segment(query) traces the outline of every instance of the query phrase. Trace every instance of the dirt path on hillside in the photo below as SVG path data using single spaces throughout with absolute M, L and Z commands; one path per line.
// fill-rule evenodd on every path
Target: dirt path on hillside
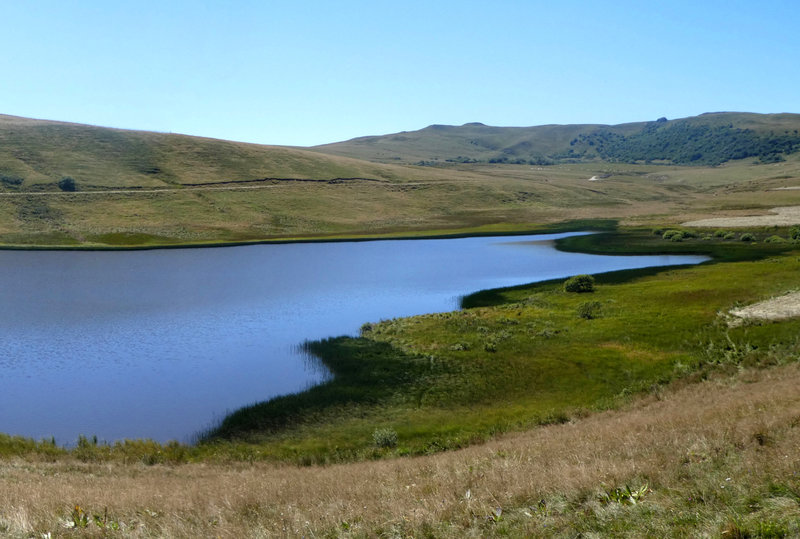
M 259 185 L 256 186 L 216 187 L 196 187 L 174 188 L 138 189 L 128 189 L 80 191 L 62 192 L 56 192 L 52 191 L 44 192 L 8 192 L 0 193 L 0 197 L 50 196 L 56 196 L 95 195 L 124 194 L 172 193 L 177 192 L 206 191 L 222 191 L 245 190 L 264 189 L 276 187 L 280 187 L 280 185 Z
M 291 183 L 306 183 L 330 185 L 339 185 L 348 183 L 359 182 L 389 183 L 382 180 L 367 178 L 337 178 L 325 180 L 284 178 L 269 178 L 261 180 L 254 180 L 223 182 L 216 182 L 208 184 L 185 184 L 181 187 L 173 188 L 158 188 L 142 189 L 138 188 L 122 189 L 102 189 L 82 191 L 50 191 L 28 192 L 0 192 L 0 197 L 47 196 L 102 195 L 115 194 L 143 194 L 197 191 L 232 191 L 265 189 L 285 186 Z M 418 185 L 416 184 L 408 183 L 402 185 Z
M 800 206 L 791 206 L 787 207 L 777 207 L 769 210 L 771 214 L 750 216 L 713 218 L 684 222 L 682 226 L 699 227 L 743 227 L 766 226 L 787 226 L 800 224 Z

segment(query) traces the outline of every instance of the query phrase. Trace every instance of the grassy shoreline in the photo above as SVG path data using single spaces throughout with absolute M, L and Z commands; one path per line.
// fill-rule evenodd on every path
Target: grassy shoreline
M 502 298 L 490 305 L 501 312 L 480 313 L 466 322 L 457 319 L 471 316 L 469 312 L 441 313 L 366 325 L 361 339 L 339 338 L 311 344 L 313 349 L 335 373 L 354 360 L 364 378 L 341 378 L 298 395 L 276 399 L 233 412 L 207 440 L 238 440 L 262 457 L 294 460 L 300 462 L 350 460 L 395 455 L 421 454 L 460 447 L 485 440 L 497 433 L 565 420 L 576 413 L 618 405 L 618 398 L 708 367 L 708 358 L 694 357 L 703 351 L 685 346 L 671 362 L 614 386 L 614 390 L 592 394 L 590 399 L 540 398 L 538 403 L 515 401 L 494 371 L 503 372 L 540 351 L 527 349 L 506 356 L 497 344 L 515 331 L 503 326 L 535 325 L 543 318 L 558 319 L 569 328 L 574 312 L 532 309 L 517 323 L 503 312 L 511 310 L 522 316 L 526 303 L 536 294 L 577 308 L 581 302 L 560 291 L 560 281 L 550 281 L 488 292 Z M 791 244 L 750 244 L 743 247 L 729 242 L 683 244 L 679 249 L 648 232 L 632 231 L 643 243 L 628 252 L 692 252 L 714 256 L 717 261 L 749 263 L 796 248 Z M 693 268 L 649 268 L 598 275 L 598 286 L 622 286 L 641 279 L 659 280 L 662 274 L 678 275 Z M 668 342 L 640 343 L 646 350 L 615 343 L 621 350 L 608 354 L 608 361 L 620 361 L 622 355 L 653 354 Z M 692 323 L 709 325 L 701 331 L 709 342 L 722 340 L 727 333 L 712 314 Z M 401 441 L 393 448 L 375 447 L 370 436 L 379 429 L 395 429 Z M 582 239 L 581 248 L 594 241 L 594 251 L 610 246 L 608 234 L 560 239 L 559 247 L 573 239 Z M 516 337 L 519 341 L 539 334 L 556 341 L 562 329 L 543 324 Z M 550 355 L 582 353 L 563 343 L 545 351 Z M 409 370 L 416 372 L 411 382 L 387 376 L 387 370 L 407 375 Z M 565 337 L 578 341 L 578 348 L 592 349 L 584 336 Z M 370 387 L 369 399 L 356 398 L 358 388 Z M 453 414 L 466 418 L 458 424 L 447 423 L 446 416 Z M 474 395 L 474 386 L 498 396 Z M 634 295 L 631 310 L 637 309 L 636 303 L 651 301 Z M 728 269 L 717 270 L 714 279 L 726 278 Z M 738 295 L 739 286 L 727 287 L 729 297 Z M 682 300 L 672 307 L 685 314 L 686 306 Z M 635 327 L 635 321 L 628 319 L 616 327 Z M 451 335 L 462 336 L 441 349 Z M 426 409 L 421 404 L 425 399 L 437 402 Z M 503 402 L 499 408 L 491 404 L 492 397 Z M 286 428 L 291 421 L 291 417 L 302 426 Z M 621 369 L 639 368 L 634 361 Z M 630 232 L 610 236 L 627 239 Z M 495 386 L 487 388 L 486 380 L 494 379 Z M 690 327 L 683 330 L 690 335 L 698 328 Z M 411 328 L 416 324 L 426 326 L 422 331 Z M 517 412 L 504 413 L 503 405 Z M 574 389 L 584 394 L 586 385 Z M 452 396 L 467 393 L 461 400 Z M 373 364 L 377 370 L 373 373 L 368 372 Z M 619 301 L 611 296 L 609 304 Z M 468 356 L 468 364 L 460 356 Z
M 225 418 L 218 427 L 200 436 L 198 445 L 160 444 L 146 440 L 102 444 L 83 437 L 74 449 L 57 448 L 51 443 L 0 436 L 0 454 L 82 455 L 90 459 L 140 458 L 146 461 L 175 462 L 201 459 L 277 459 L 303 463 L 358 460 L 435 452 L 481 442 L 501 433 L 564 420 L 590 411 L 616 406 L 631 394 L 707 368 L 697 346 L 670 347 L 668 341 L 640 330 L 635 343 L 621 341 L 615 333 L 642 325 L 624 312 L 623 301 L 636 313 L 642 303 L 664 301 L 659 295 L 670 291 L 672 276 L 698 274 L 699 266 L 626 270 L 597 275 L 598 291 L 587 296 L 563 293 L 560 279 L 474 293 L 464 298 L 464 310 L 365 324 L 361 338 L 332 338 L 307 345 L 337 375 L 333 380 L 308 390 L 240 409 Z M 755 271 L 746 264 L 765 264 L 766 256 L 792 263 L 783 253 L 797 248 L 794 244 L 749 244 L 695 239 L 676 246 L 641 228 L 610 232 L 606 221 L 594 228 L 607 231 L 592 235 L 568 237 L 555 242 L 558 249 L 634 254 L 671 252 L 711 255 L 711 266 L 726 266 L 702 280 L 683 284 L 687 287 L 719 287 L 727 276 Z M 722 340 L 727 333 L 715 316 L 691 317 L 692 328 L 671 319 L 672 328 L 661 328 L 656 334 L 679 330 L 686 340 L 701 332 L 709 342 Z M 724 298 L 756 298 L 780 285 L 753 287 L 743 296 L 738 285 L 725 285 Z M 372 434 L 379 429 L 395 430 L 400 442 L 388 447 L 375 446 Z M 525 396 L 526 383 L 538 388 L 544 382 L 562 386 L 561 391 L 542 391 L 532 400 Z M 576 313 L 590 298 L 600 310 L 596 320 L 584 320 Z M 551 373 L 546 376 L 520 377 L 515 371 L 527 372 L 539 357 L 546 358 L 536 368 Z M 571 227 L 589 229 L 592 223 L 566 223 L 546 230 L 553 233 Z M 666 319 L 684 316 L 688 306 L 683 299 L 671 306 L 680 314 Z M 569 377 L 581 372 L 584 380 L 570 389 Z M 653 291 L 635 290 L 638 282 L 652 282 Z M 516 378 L 516 390 L 510 391 L 504 377 Z M 446 422 L 453 413 L 463 418 L 459 423 Z M 564 363 L 560 356 L 581 358 L 576 362 Z M 607 376 L 599 386 L 590 378 Z M 557 375 L 554 365 L 572 374 Z M 594 361 L 600 346 L 602 362 Z
M 475 237 L 539 235 L 583 231 L 608 231 L 616 228 L 618 221 L 611 219 L 579 219 L 549 224 L 521 224 L 517 225 L 499 224 L 449 229 L 394 232 L 363 234 L 358 233 L 344 234 L 327 234 L 270 238 L 254 240 L 228 241 L 208 241 L 138 245 L 96 245 L 92 244 L 70 245 L 44 245 L 0 244 L 0 250 L 39 251 L 126 251 L 233 247 L 255 245 L 271 245 L 301 243 L 326 243 L 432 239 L 451 239 Z

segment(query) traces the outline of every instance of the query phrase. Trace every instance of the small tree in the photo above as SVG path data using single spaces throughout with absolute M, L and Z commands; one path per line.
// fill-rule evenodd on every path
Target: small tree
M 588 292 L 594 292 L 595 279 L 590 275 L 582 274 L 571 277 L 564 282 L 564 290 L 567 292 L 583 293 Z
M 67 192 L 71 192 L 76 191 L 76 183 L 74 179 L 70 177 L 62 177 L 58 182 L 58 187 L 63 191 Z

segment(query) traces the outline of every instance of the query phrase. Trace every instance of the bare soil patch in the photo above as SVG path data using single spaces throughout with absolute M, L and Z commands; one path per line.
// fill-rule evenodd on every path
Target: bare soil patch
M 743 308 L 730 311 L 730 314 L 741 319 L 779 320 L 796 317 L 800 317 L 800 292 L 796 292 L 757 303 Z

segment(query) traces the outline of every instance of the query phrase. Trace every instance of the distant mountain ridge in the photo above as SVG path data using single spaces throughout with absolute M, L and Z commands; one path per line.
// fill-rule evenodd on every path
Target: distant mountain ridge
M 783 156 L 800 151 L 800 114 L 768 114 L 720 112 L 673 120 L 662 118 L 652 121 L 610 125 L 594 124 L 548 125 L 529 127 L 495 127 L 473 122 L 460 126 L 432 125 L 420 130 L 379 136 L 361 137 L 342 142 L 317 146 L 311 149 L 325 153 L 387 163 L 398 162 L 422 165 L 435 165 L 447 163 L 507 163 L 543 165 L 570 162 L 600 161 L 634 163 L 638 162 L 683 165 L 717 165 L 733 159 L 754 158 L 762 162 L 780 161 Z

